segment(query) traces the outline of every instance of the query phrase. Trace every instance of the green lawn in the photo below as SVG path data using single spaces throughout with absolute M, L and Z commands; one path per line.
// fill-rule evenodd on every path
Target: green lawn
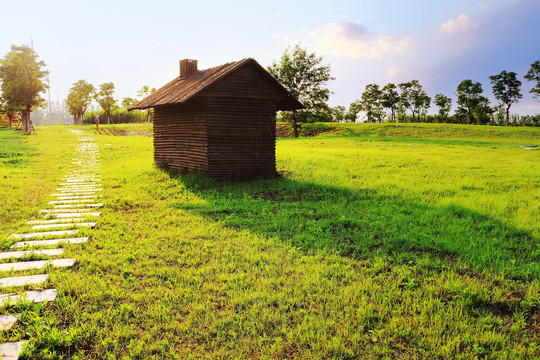
M 1 335 L 4 342 L 32 338 L 26 358 L 121 359 L 227 358 L 368 359 L 535 359 L 540 357 L 540 150 L 526 150 L 519 145 L 540 145 L 539 129 L 425 124 L 331 125 L 336 136 L 277 140 L 277 160 L 282 179 L 219 184 L 197 176 L 178 177 L 152 167 L 152 138 L 141 136 L 95 135 L 101 150 L 105 207 L 98 228 L 92 231 L 92 242 L 66 248 L 66 257 L 77 257 L 79 263 L 73 271 L 52 270 L 49 285 L 59 288 L 59 299 L 45 306 L 19 305 L 23 321 L 12 330 Z M 1 240 L 4 247 L 10 246 L 6 236 L 23 228 L 27 219 L 36 218 L 70 164 L 76 138 L 64 127 L 39 128 L 36 136 L 27 137 L 0 130 L 0 155 L 0 162 Z M 125 125 L 114 127 L 135 134 L 148 128 L 140 124 L 133 132 Z M 93 134 L 93 127 L 78 127 Z

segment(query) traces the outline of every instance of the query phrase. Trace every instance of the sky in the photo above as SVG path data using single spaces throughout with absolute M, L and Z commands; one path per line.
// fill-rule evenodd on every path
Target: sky
M 466 78 L 482 83 L 485 95 L 495 102 L 488 77 L 504 70 L 516 72 L 523 83 L 523 99 L 512 107 L 512 112 L 522 114 L 540 114 L 540 103 L 528 93 L 532 84 L 523 79 L 532 62 L 540 59 L 540 0 L 365 0 L 266 0 L 190 1 L 140 0 L 120 1 L 0 0 L 1 21 L 0 34 L 0 58 L 9 52 L 12 45 L 31 45 L 50 70 L 51 100 L 65 99 L 74 82 L 83 79 L 96 86 L 106 82 L 113 82 L 116 88 L 115 97 L 120 101 L 125 97 L 137 97 L 137 92 L 145 85 L 158 88 L 179 75 L 179 59 L 198 59 L 199 70 L 250 57 L 255 58 L 264 68 L 280 58 L 286 47 L 300 43 L 310 51 L 324 57 L 324 63 L 330 64 L 333 80 L 328 84 L 331 91 L 330 105 L 347 105 L 360 97 L 367 84 L 397 83 L 418 79 L 432 98 L 438 92 L 454 98 L 457 85 Z

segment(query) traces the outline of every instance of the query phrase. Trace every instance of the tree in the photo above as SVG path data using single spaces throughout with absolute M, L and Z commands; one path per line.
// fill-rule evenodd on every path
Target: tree
M 411 110 L 412 120 L 414 123 L 416 119 L 416 114 L 418 110 L 425 106 L 427 99 L 426 100 L 427 95 L 425 93 L 422 89 L 422 86 L 418 80 L 412 80 L 412 81 L 404 83 L 399 84 L 398 86 L 401 90 L 401 94 L 399 104 L 405 109 Z M 405 117 L 406 111 L 404 111 L 402 119 Z
M 527 73 L 524 77 L 529 81 L 533 82 L 534 84 L 533 88 L 530 91 L 534 98 L 538 99 L 540 96 L 540 60 L 538 60 L 531 64 L 531 67 Z
M 126 108 L 127 109 L 139 102 L 138 100 L 133 98 L 128 97 L 124 97 L 121 103 L 122 107 Z
M 382 94 L 378 84 L 367 84 L 365 90 L 363 93 L 361 98 L 360 103 L 362 110 L 366 112 L 367 122 L 381 121 L 384 115 L 381 104 Z
M 137 95 L 143 99 L 150 95 L 151 94 L 156 91 L 156 88 L 150 88 L 150 87 L 146 85 L 141 88 Z M 153 117 L 153 108 L 150 108 L 146 110 L 146 116 L 147 122 L 151 122 L 150 121 Z
M 496 99 L 500 102 L 502 106 L 505 106 L 506 118 L 506 125 L 508 126 L 510 122 L 510 109 L 512 104 L 518 102 L 523 96 L 520 92 L 520 88 L 522 83 L 517 78 L 517 74 L 514 72 L 509 72 L 503 71 L 497 75 L 490 76 L 490 81 L 493 86 L 493 93 Z
M 398 110 L 398 106 L 400 99 L 399 94 L 396 89 L 397 89 L 396 85 L 392 83 L 388 83 L 383 87 L 381 95 L 381 105 L 385 108 L 389 109 L 391 114 L 391 121 L 396 123 L 396 111 Z
M 430 107 L 431 103 L 431 99 L 423 90 L 416 94 L 416 95 L 414 99 L 414 104 L 415 108 L 418 112 L 418 120 L 421 120 L 420 119 L 421 114 L 424 118 L 424 123 L 426 120 L 427 112 Z
M 100 90 L 95 95 L 95 99 L 99 104 L 102 108 L 106 115 L 107 124 L 110 124 L 110 112 L 117 106 L 116 101 L 113 96 L 114 90 L 115 88 L 113 82 L 108 82 L 110 83 L 105 83 L 100 85 Z
M 298 44 L 293 49 L 287 48 L 283 53 L 279 63 L 275 61 L 267 68 L 268 72 L 273 76 L 297 99 L 305 106 L 305 109 L 292 111 L 284 116 L 292 122 L 295 137 L 298 137 L 298 121 L 305 121 L 310 117 L 316 117 L 328 107 L 327 102 L 331 92 L 326 88 L 328 81 L 333 80 L 330 74 L 330 65 L 320 65 L 323 61 L 323 57 L 319 57 L 314 53 L 310 53 Z
M 435 95 L 434 100 L 434 104 L 439 107 L 439 118 L 442 122 L 446 122 L 447 119 L 452 105 L 452 99 L 444 95 L 444 94 L 439 93 Z
M 349 109 L 347 113 L 347 118 L 352 122 L 356 122 L 357 118 L 359 112 L 362 111 L 362 106 L 360 100 L 356 100 L 349 105 Z
M 481 95 L 483 93 L 482 84 L 479 82 L 473 83 L 471 79 L 466 79 L 459 84 L 457 88 L 457 102 L 460 109 L 464 109 L 461 113 L 467 113 L 467 122 L 469 125 L 472 124 L 475 119 L 474 114 L 476 112 L 485 104 L 490 102 L 485 97 Z
M 49 87 L 44 81 L 48 72 L 42 69 L 47 65 L 42 61 L 38 61 L 38 56 L 36 52 L 26 45 L 20 46 L 12 45 L 11 50 L 0 62 L 0 74 L 2 95 L 8 107 L 12 109 L 21 108 L 23 119 L 23 128 L 26 133 L 31 133 L 31 127 L 30 112 L 44 103 L 45 100 L 39 95 Z
M 81 124 L 82 119 L 88 107 L 91 103 L 95 92 L 94 86 L 84 80 L 80 80 L 75 82 L 71 88 L 67 98 L 67 105 L 69 112 L 74 118 L 74 124 Z

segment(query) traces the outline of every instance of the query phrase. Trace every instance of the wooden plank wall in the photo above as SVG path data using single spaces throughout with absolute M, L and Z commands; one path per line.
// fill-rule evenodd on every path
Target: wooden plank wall
M 154 158 L 156 165 L 161 166 L 168 167 L 176 171 L 183 172 L 190 170 L 197 170 L 203 172 L 208 171 L 207 142 L 207 120 L 205 99 L 195 99 L 187 104 L 156 107 L 154 111 Z
M 208 99 L 208 154 L 209 160 L 208 175 L 213 178 L 226 179 L 235 179 L 255 177 L 263 177 L 267 178 L 276 176 L 275 157 L 275 140 L 276 136 L 275 121 L 275 102 L 271 101 L 218 98 L 214 97 Z

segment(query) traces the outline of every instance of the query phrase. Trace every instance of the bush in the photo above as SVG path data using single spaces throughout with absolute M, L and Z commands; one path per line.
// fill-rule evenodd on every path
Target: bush
M 142 123 L 147 122 L 147 117 L 146 112 L 137 110 L 132 111 L 128 112 L 127 110 L 122 108 L 122 109 L 113 110 L 110 114 L 110 120 L 111 124 L 126 123 Z M 95 120 L 98 115 L 100 119 L 100 123 L 105 124 L 106 122 L 106 115 L 104 111 L 87 111 L 84 116 L 82 120 L 82 124 L 95 124 Z

